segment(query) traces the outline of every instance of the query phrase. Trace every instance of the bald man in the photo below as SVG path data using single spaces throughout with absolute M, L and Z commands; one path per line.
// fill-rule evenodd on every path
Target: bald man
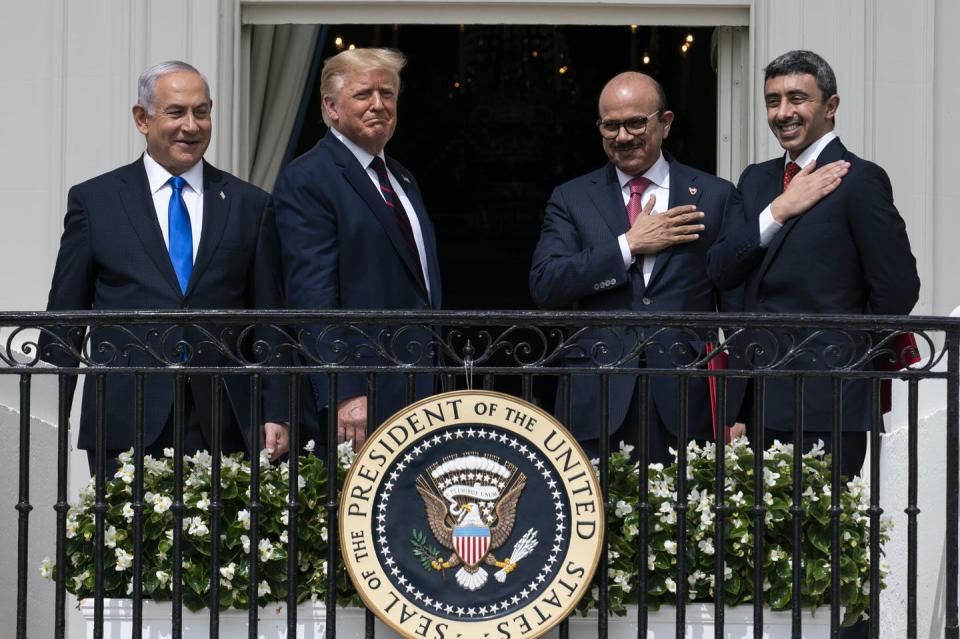
M 557 187 L 550 198 L 530 272 L 530 290 L 535 303 L 543 309 L 610 310 L 657 312 L 740 310 L 742 293 L 738 288 L 721 294 L 706 275 L 706 252 L 723 231 L 745 220 L 741 200 L 733 184 L 677 162 L 661 148 L 675 120 L 658 81 L 642 73 L 626 72 L 611 79 L 600 93 L 597 127 L 609 164 Z M 689 362 L 703 352 L 707 331 L 670 329 L 652 337 L 655 344 L 628 361 L 625 355 L 641 340 L 651 336 L 651 328 L 592 329 L 578 340 L 578 347 L 569 352 L 564 363 L 569 367 L 617 363 L 633 368 L 674 368 Z M 649 420 L 650 462 L 672 462 L 668 447 L 677 447 L 680 403 L 677 377 L 650 377 Z M 569 426 L 591 456 L 598 454 L 602 410 L 601 383 L 598 376 L 571 375 L 571 413 Z M 609 429 L 611 442 L 636 443 L 641 404 L 635 375 L 616 374 L 609 377 Z M 690 378 L 686 405 L 688 439 L 714 439 L 707 380 Z M 592 348 L 599 341 L 608 347 L 603 354 Z M 563 396 L 557 399 L 557 415 L 562 415 Z

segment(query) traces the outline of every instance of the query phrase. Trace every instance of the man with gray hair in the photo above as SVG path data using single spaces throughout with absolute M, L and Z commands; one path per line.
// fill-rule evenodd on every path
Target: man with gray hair
M 150 68 L 139 77 L 137 102 L 132 108 L 135 125 L 145 138 L 146 152 L 132 163 L 74 186 L 69 193 L 65 223 L 48 302 L 47 310 L 111 310 L 283 308 L 278 245 L 272 201 L 267 193 L 217 169 L 202 159 L 210 141 L 212 101 L 206 79 L 191 65 L 173 60 Z M 161 326 L 93 327 L 87 343 L 91 359 L 111 365 L 148 367 L 173 364 L 212 367 L 232 363 L 215 349 L 198 349 L 206 334 L 194 325 Z M 237 376 L 227 376 L 222 395 L 222 451 L 227 452 L 265 448 L 273 459 L 288 450 L 286 392 L 265 375 L 261 413 L 264 419 L 260 441 L 244 442 L 250 431 L 249 382 Z M 117 454 L 134 445 L 135 399 L 133 375 L 116 374 L 105 376 L 104 465 L 110 469 Z M 146 375 L 144 382 L 144 443 L 146 452 L 160 458 L 174 443 L 174 384 L 171 376 Z M 213 448 L 210 419 L 215 395 L 210 376 L 187 375 L 183 405 L 184 453 Z M 46 332 L 39 342 L 43 358 L 58 366 L 76 366 L 78 361 L 67 352 L 82 350 L 84 330 Z M 95 384 L 85 384 L 78 447 L 87 450 L 92 473 L 95 467 Z M 219 335 L 231 335 L 220 325 L 206 328 Z M 147 349 L 123 348 L 139 340 Z M 229 344 L 230 350 L 249 348 L 250 344 Z M 186 353 L 177 348 L 181 341 L 193 347 Z M 101 351 L 100 343 L 121 349 Z
M 383 151 L 396 129 L 400 71 L 407 61 L 399 51 L 379 48 L 360 48 L 345 51 L 326 60 L 321 75 L 323 118 L 329 130 L 314 148 L 292 162 L 281 172 L 274 190 L 287 299 L 297 309 L 439 309 L 441 301 L 441 285 L 435 236 L 423 199 L 411 173 Z M 366 376 L 342 374 L 338 379 L 336 397 L 329 398 L 329 377 L 317 374 L 311 377 L 319 408 L 337 411 L 338 440 L 363 443 L 367 423 L 387 418 L 405 405 L 407 396 L 424 397 L 433 391 L 433 379 L 419 374 L 410 388 L 403 375 L 379 374 L 376 380 L 376 405 L 368 404 Z M 366 331 L 304 326 L 302 341 L 314 347 L 313 355 L 320 360 L 358 366 L 376 366 L 402 363 L 425 364 L 428 351 L 419 350 L 434 338 L 428 326 L 385 331 L 382 326 Z

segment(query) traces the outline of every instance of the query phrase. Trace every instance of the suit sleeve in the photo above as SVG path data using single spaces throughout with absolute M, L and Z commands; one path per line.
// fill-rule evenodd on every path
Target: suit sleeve
M 306 310 L 338 309 L 342 307 L 339 286 L 339 252 L 350 248 L 339 246 L 337 213 L 318 185 L 327 176 L 310 174 L 299 165 L 291 165 L 281 174 L 274 191 L 282 268 L 286 297 L 291 308 Z M 347 343 L 349 352 L 356 352 L 354 345 L 357 338 L 344 331 L 320 325 L 301 326 L 303 340 L 313 355 L 322 361 L 333 362 L 343 361 L 342 345 Z M 339 375 L 338 398 L 343 399 L 366 393 L 366 381 L 363 375 Z M 325 392 L 322 397 L 315 379 L 314 384 L 319 406 L 325 406 L 329 402 Z
M 542 309 L 569 307 L 584 297 L 627 284 L 628 279 L 617 238 L 611 235 L 609 241 L 584 248 L 580 231 L 571 210 L 567 206 L 562 189 L 557 188 L 553 193 L 547 205 L 546 213 L 538 242 L 534 252 L 529 279 L 530 292 L 535 304 Z
M 848 206 L 848 218 L 863 270 L 865 280 L 869 288 L 866 311 L 871 314 L 905 315 L 910 313 L 919 298 L 920 283 L 915 260 L 911 250 L 904 221 L 894 205 L 890 180 L 882 168 L 868 162 L 866 168 L 858 178 L 858 183 L 852 191 L 857 200 Z
M 734 230 L 746 225 L 747 221 L 743 202 L 738 190 L 731 185 L 729 189 L 723 211 L 723 217 L 721 225 L 720 238 L 726 236 Z M 718 310 L 724 312 L 739 312 L 743 310 L 744 300 L 744 285 L 742 281 L 735 286 L 726 288 L 718 288 Z
M 79 190 L 75 187 L 69 191 L 67 212 L 47 304 L 47 311 L 84 311 L 92 309 L 94 297 L 95 262 L 90 239 L 89 220 Z M 82 347 L 86 327 L 46 327 L 41 330 L 38 343 L 40 354 L 43 360 L 55 366 L 64 367 L 77 367 L 79 363 L 76 356 L 70 354 L 68 349 L 78 353 Z M 68 407 L 71 402 L 77 379 L 71 375 L 68 381 Z
M 753 188 L 750 177 L 753 167 L 746 168 L 740 179 L 737 189 L 745 201 L 741 200 L 741 205 L 745 210 L 738 223 L 724 221 L 724 230 L 718 240 L 707 253 L 707 274 L 717 287 L 725 291 L 731 291 L 743 286 L 751 273 L 758 267 L 767 249 L 760 244 L 758 217 L 763 208 L 755 211 L 750 208 L 750 195 L 749 190 Z

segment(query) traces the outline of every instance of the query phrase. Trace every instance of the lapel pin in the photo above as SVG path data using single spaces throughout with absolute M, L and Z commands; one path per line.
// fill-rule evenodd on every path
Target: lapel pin
M 222 200 L 225 200 L 226 198 L 225 194 L 222 190 L 219 194 Z
M 409 177 L 405 175 L 400 176 L 402 177 L 403 181 L 409 184 L 411 181 Z
M 688 191 L 691 196 L 696 195 L 698 191 L 697 187 L 696 187 L 690 186 L 692 187 L 688 187 Z

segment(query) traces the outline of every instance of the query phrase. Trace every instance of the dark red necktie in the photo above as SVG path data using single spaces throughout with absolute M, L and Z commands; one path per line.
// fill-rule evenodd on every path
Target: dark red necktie
M 800 172 L 801 168 L 796 162 L 790 162 L 786 164 L 783 177 L 783 191 L 786 191 L 793 178 Z
M 399 197 L 393 190 L 385 164 L 382 158 L 375 156 L 370 166 L 374 169 L 378 177 L 380 189 L 388 206 L 394 212 L 395 222 L 413 258 L 414 264 L 418 265 L 417 272 L 420 282 L 425 285 L 420 258 L 410 221 Z
M 627 183 L 630 190 L 630 196 L 626 207 L 629 225 L 632 227 L 637 218 L 643 214 L 642 197 L 644 192 L 652 182 L 652 181 L 645 177 L 635 177 Z

